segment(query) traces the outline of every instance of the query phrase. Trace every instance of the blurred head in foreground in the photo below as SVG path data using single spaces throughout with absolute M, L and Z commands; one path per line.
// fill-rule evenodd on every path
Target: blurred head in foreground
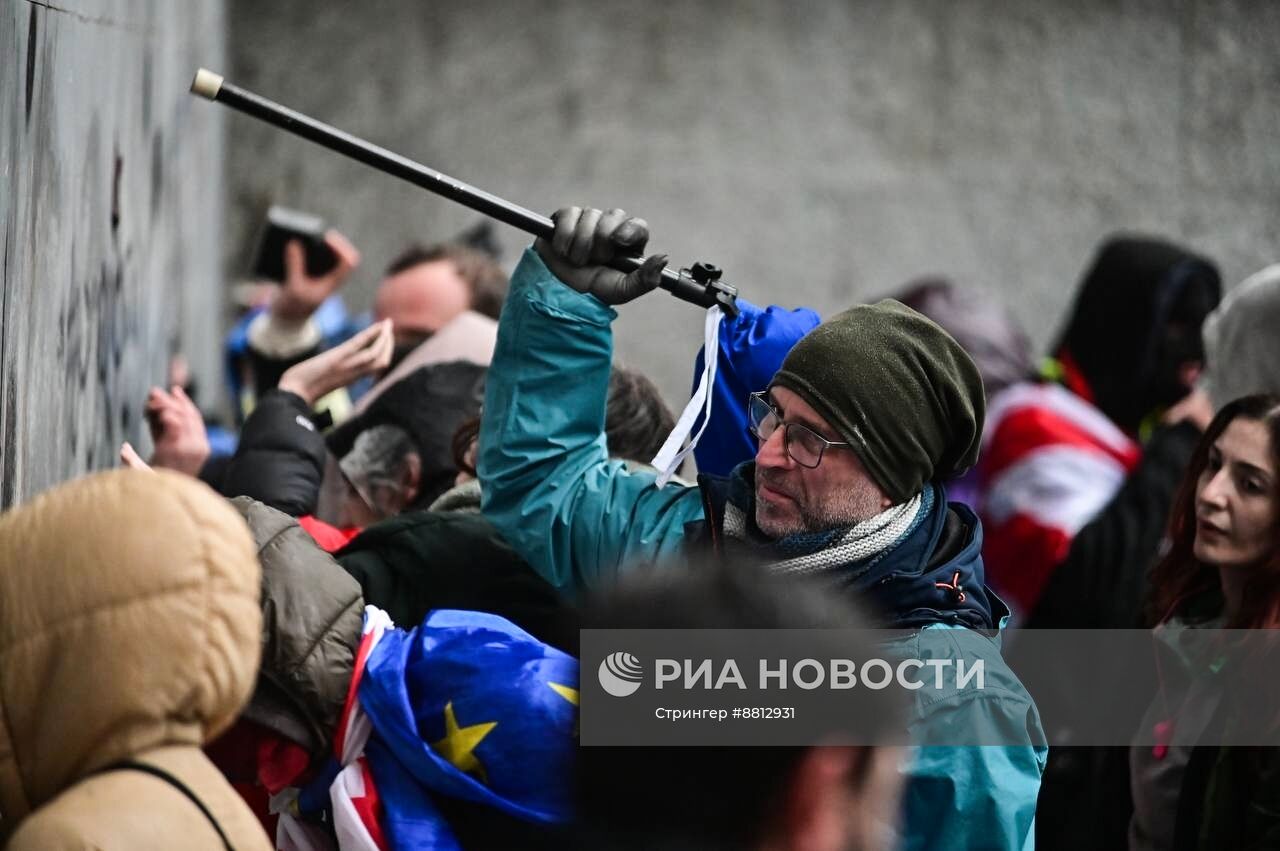
M 901 786 L 898 771 L 902 751 L 894 746 L 819 745 L 807 747 L 585 747 L 580 749 L 580 818 L 584 834 L 581 847 L 620 849 L 809 849 L 813 851 L 868 851 L 890 847 L 896 828 Z M 636 575 L 587 604 L 583 627 L 602 629 L 862 629 L 871 623 L 847 603 L 800 581 L 781 582 L 741 565 L 730 568 L 710 566 Z M 866 699 L 883 702 L 874 713 L 887 740 L 901 720 L 896 693 L 868 692 Z M 858 659 L 871 656 L 870 648 L 843 646 L 838 652 Z

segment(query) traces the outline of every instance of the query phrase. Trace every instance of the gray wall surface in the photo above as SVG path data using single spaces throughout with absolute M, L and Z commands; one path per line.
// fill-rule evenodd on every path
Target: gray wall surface
M 142 407 L 148 387 L 164 381 L 170 352 L 184 349 L 205 388 L 219 384 L 217 336 L 222 293 L 223 156 L 221 116 L 186 93 L 195 66 L 222 62 L 226 50 L 222 0 L 57 0 L 0 0 L 0 346 L 0 507 L 8 506 L 86 470 L 115 466 L 120 441 L 128 438 L 145 451 L 148 443 Z
M 639 4 L 617 0 L 552 0 L 536 4 L 475 0 L 333 2 L 232 0 L 230 80 L 543 213 L 566 204 L 621 206 L 650 220 L 654 247 L 681 264 L 715 261 L 753 302 L 811 305 L 825 314 L 888 291 L 920 273 L 942 272 L 1009 304 L 1041 348 L 1047 344 L 1098 241 L 1115 229 L 1142 230 L 1184 241 L 1218 260 L 1229 287 L 1276 257 L 1280 202 L 1280 3 L 1210 0 L 887 0 L 795 4 L 749 0 Z M 227 122 L 232 199 L 228 238 L 229 272 L 244 268 L 260 213 L 270 199 L 321 214 L 355 240 L 365 259 L 350 286 L 350 304 L 364 309 L 386 262 L 408 241 L 447 238 L 475 219 L 468 211 L 240 115 Z M 698 312 L 660 293 L 621 311 L 617 350 L 625 361 L 651 372 L 673 404 L 686 398 L 701 323 Z M 503 228 L 508 264 L 528 239 Z

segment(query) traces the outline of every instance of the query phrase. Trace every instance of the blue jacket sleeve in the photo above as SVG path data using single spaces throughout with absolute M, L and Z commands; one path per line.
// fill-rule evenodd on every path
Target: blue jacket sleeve
M 673 483 L 658 489 L 653 472 L 631 471 L 607 456 L 604 423 L 612 356 L 611 322 L 616 312 L 592 296 L 581 294 L 559 282 L 531 249 L 526 251 L 514 274 L 500 321 L 495 351 L 486 384 L 478 464 L 484 514 L 540 575 L 559 588 L 577 590 L 606 580 L 632 565 L 672 560 L 682 545 L 685 524 L 703 516 L 697 489 Z
M 717 378 L 712 394 L 712 410 L 707 432 L 709 438 L 699 443 L 694 453 L 700 472 L 724 476 L 740 463 L 754 458 L 757 446 L 748 429 L 747 402 L 750 393 L 765 389 L 795 343 L 821 321 L 817 313 L 807 308 L 790 309 L 774 306 L 763 309 L 742 299 L 738 299 L 739 315 L 735 318 L 724 317 L 720 328 Z M 700 350 L 695 367 L 694 380 L 695 389 L 703 368 L 705 352 Z
M 907 769 L 901 848 L 905 851 L 1033 851 L 1035 844 L 1034 817 L 1047 749 L 1039 746 L 969 746 L 925 746 L 914 749 L 914 757 Z
M 917 746 L 908 768 L 901 829 L 903 851 L 1033 851 L 1036 846 L 1036 804 L 1048 750 L 1045 746 L 977 745 L 949 746 Z
M 976 689 L 960 690 L 958 685 L 949 692 L 915 691 L 916 703 L 908 731 L 916 744 L 903 768 L 906 778 L 899 849 L 910 851 L 1034 851 L 1034 821 L 1042 776 L 1048 755 L 1042 724 L 1033 699 L 999 653 L 1000 638 L 990 640 L 978 632 L 934 623 L 902 645 L 908 658 L 984 659 L 985 684 Z M 1007 612 L 998 618 L 1002 630 L 1007 620 Z

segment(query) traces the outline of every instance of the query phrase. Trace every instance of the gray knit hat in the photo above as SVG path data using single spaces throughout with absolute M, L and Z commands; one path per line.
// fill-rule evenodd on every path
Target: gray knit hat
M 796 392 L 824 418 L 854 450 L 872 477 L 896 504 L 912 497 L 928 481 L 953 477 L 976 463 L 985 411 L 984 385 L 972 359 L 949 334 L 930 320 L 898 302 L 887 299 L 874 304 L 857 306 L 820 324 L 795 345 L 770 383 Z
M 1202 330 L 1206 365 L 1198 383 L 1209 395 L 1214 411 L 1220 410 L 1226 403 L 1242 396 L 1265 392 L 1280 393 L 1280 313 L 1280 263 L 1262 269 L 1231 290 L 1206 320 Z

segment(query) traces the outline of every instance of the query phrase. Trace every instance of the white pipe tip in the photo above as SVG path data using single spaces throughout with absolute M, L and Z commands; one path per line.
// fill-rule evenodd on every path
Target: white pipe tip
M 215 100 L 225 80 L 222 76 L 203 68 L 199 68 L 189 89 L 192 93 L 210 100 Z

